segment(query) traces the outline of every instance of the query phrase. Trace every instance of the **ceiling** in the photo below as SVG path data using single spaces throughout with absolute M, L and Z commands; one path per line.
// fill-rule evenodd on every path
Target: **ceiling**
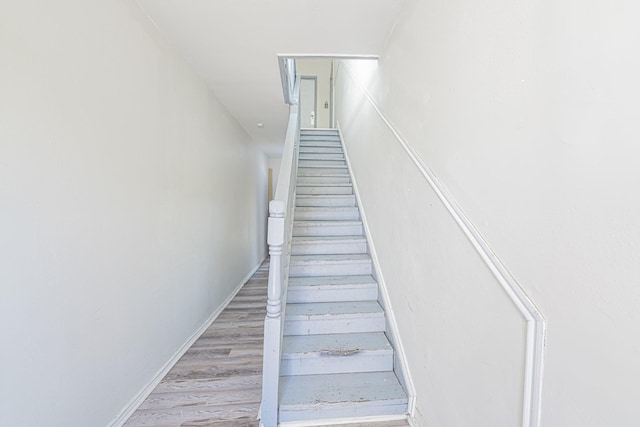
M 281 151 L 288 118 L 288 107 L 284 102 L 278 65 L 277 54 L 315 54 L 376 55 L 380 54 L 393 28 L 400 10 L 406 0 L 136 0 L 154 22 L 159 30 L 184 56 L 204 79 L 215 94 L 259 146 L 270 156 L 277 156 Z M 257 127 L 259 121 L 265 127 Z

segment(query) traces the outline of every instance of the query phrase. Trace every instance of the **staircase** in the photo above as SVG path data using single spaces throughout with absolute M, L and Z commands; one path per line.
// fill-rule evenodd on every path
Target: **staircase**
M 378 301 L 378 285 L 372 274 L 372 261 L 367 252 L 367 243 L 338 132 L 334 130 L 301 130 L 293 230 L 280 376 L 279 422 L 382 416 L 400 416 L 407 413 L 408 399 L 394 372 L 394 351 L 385 333 L 385 314 Z

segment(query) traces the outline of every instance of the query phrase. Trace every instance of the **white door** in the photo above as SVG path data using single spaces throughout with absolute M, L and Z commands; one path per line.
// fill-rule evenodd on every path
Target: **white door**
M 317 120 L 316 119 L 316 87 L 317 77 L 301 77 L 300 86 L 300 128 L 315 128 Z

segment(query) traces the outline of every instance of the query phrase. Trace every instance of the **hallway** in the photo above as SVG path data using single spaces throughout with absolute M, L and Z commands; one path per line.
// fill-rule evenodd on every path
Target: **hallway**
M 184 355 L 124 425 L 128 427 L 225 426 L 258 426 L 257 419 L 261 396 L 261 382 L 264 320 L 265 314 L 268 273 L 268 259 L 261 266 L 214 322 Z

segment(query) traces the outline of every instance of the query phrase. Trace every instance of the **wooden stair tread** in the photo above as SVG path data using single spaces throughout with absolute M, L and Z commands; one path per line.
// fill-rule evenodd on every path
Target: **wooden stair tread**
M 352 355 L 364 353 L 392 353 L 393 349 L 388 340 L 383 332 L 373 332 L 369 333 L 337 334 L 310 335 L 304 336 L 287 336 L 283 338 L 282 358 L 292 358 L 326 356 L 341 356 L 346 357 Z

